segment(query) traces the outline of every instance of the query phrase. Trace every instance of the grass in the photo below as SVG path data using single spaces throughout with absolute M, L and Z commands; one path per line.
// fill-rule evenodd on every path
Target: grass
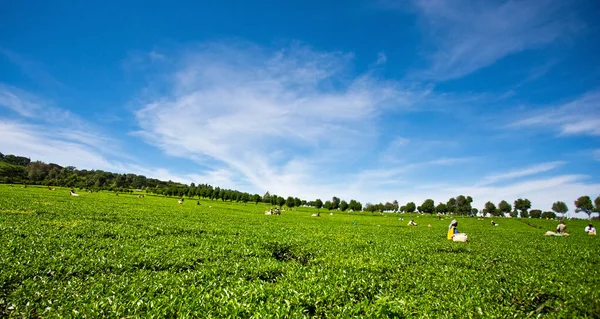
M 489 219 L 459 218 L 459 229 L 469 235 L 469 243 L 455 243 L 445 239 L 450 217 L 438 222 L 435 217 L 413 216 L 419 227 L 406 227 L 410 215 L 400 222 L 396 214 L 373 215 L 366 213 L 322 213 L 320 218 L 309 217 L 315 209 L 303 208 L 283 212 L 281 216 L 266 216 L 262 213 L 271 206 L 201 200 L 201 206 L 191 199 L 178 206 L 176 198 L 130 195 L 109 193 L 81 193 L 80 197 L 70 197 L 67 189 L 23 188 L 0 185 L 0 317 L 16 318 L 25 317 L 128 317 L 159 318 L 170 317 L 293 318 L 297 317 L 466 318 L 542 317 L 547 318 L 600 317 L 599 240 L 582 232 L 587 221 L 568 221 L 569 237 L 543 237 L 544 231 L 556 229 L 556 222 L 547 220 L 495 219 L 501 226 L 492 228 Z

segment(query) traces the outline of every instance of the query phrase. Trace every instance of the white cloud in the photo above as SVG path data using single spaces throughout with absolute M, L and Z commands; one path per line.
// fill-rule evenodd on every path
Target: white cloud
M 386 63 L 387 61 L 387 57 L 385 53 L 381 52 L 379 54 L 378 52 L 378 57 L 376 63 L 376 65 L 381 65 Z
M 36 116 L 36 112 L 41 109 L 40 105 L 30 97 L 24 97 L 25 93 L 16 89 L 7 86 L 0 83 L 0 105 L 9 109 L 17 113 L 22 116 L 29 117 Z
M 560 134 L 564 136 L 573 135 L 587 135 L 600 136 L 600 91 L 596 90 L 587 93 L 575 100 L 556 107 L 547 107 L 533 111 L 528 114 L 521 113 L 518 115 L 525 118 L 517 121 L 510 126 L 517 127 L 536 127 L 548 130 L 558 130 Z
M 460 0 L 454 1 L 432 0 L 413 0 L 423 18 L 429 35 L 428 40 L 432 41 L 436 51 L 430 56 L 432 63 L 431 67 L 423 76 L 439 80 L 458 78 L 487 66 L 509 55 L 549 44 L 571 34 L 579 27 L 571 12 L 567 2 L 555 0 L 525 1 L 480 1 Z
M 550 162 L 538 164 L 522 169 L 501 173 L 492 174 L 484 177 L 480 185 L 484 185 L 493 184 L 502 181 L 520 178 L 545 172 L 549 171 L 555 168 L 564 164 L 564 162 L 556 161 L 558 162 Z
M 212 43 L 189 51 L 180 59 L 182 63 L 173 72 L 170 93 L 151 100 L 135 113 L 141 128 L 137 134 L 171 155 L 196 158 L 217 170 L 230 170 L 241 176 L 239 187 L 263 192 L 267 190 L 282 195 L 317 193 L 314 184 L 329 180 L 336 184 L 346 177 L 336 174 L 336 168 L 347 159 L 364 157 L 377 140 L 376 121 L 382 110 L 410 105 L 414 93 L 400 88 L 397 83 L 379 81 L 366 74 L 352 77 L 345 72 L 353 58 L 351 54 L 319 52 L 297 45 L 271 52 L 250 44 L 234 44 Z

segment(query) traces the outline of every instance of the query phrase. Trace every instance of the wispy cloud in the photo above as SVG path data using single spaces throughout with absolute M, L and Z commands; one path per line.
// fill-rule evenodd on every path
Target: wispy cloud
M 269 51 L 251 44 L 212 43 L 190 50 L 179 59 L 183 62 L 172 72 L 169 94 L 152 99 L 136 113 L 141 129 L 137 134 L 169 154 L 186 157 L 195 156 L 214 169 L 230 169 L 243 176 L 243 186 L 291 195 L 325 177 L 336 178 L 336 169 L 344 164 L 344 158 L 360 158 L 366 156 L 377 140 L 376 122 L 382 111 L 410 106 L 414 93 L 401 87 L 396 83 L 378 80 L 367 74 L 351 76 L 346 71 L 353 58 L 351 54 L 314 51 L 304 46 L 294 45 L 275 51 Z
M 580 26 L 573 14 L 569 2 L 554 0 L 528 1 L 480 1 L 460 0 L 451 2 L 440 0 L 413 0 L 423 18 L 428 37 L 436 51 L 430 55 L 431 67 L 422 76 L 437 80 L 444 80 L 458 78 L 487 66 L 509 55 L 530 49 L 544 46 L 574 33 Z
M 502 181 L 515 179 L 538 174 L 552 170 L 564 164 L 564 162 L 558 161 L 556 162 L 550 162 L 537 164 L 523 169 L 513 170 L 508 172 L 492 174 L 487 176 L 483 178 L 482 182 L 478 184 L 482 186 L 497 183 Z
M 64 83 L 61 82 L 55 78 L 46 71 L 46 67 L 41 63 L 32 59 L 26 57 L 13 51 L 0 47 L 0 56 L 6 57 L 9 61 L 15 65 L 26 75 L 33 80 L 38 82 L 44 85 L 48 85 L 62 88 L 66 87 Z
M 379 54 L 378 52 L 378 57 L 376 63 L 376 65 L 381 65 L 386 63 L 387 61 L 387 57 L 385 53 L 381 52 Z
M 556 107 L 546 107 L 523 114 L 522 113 L 518 116 L 525 116 L 525 118 L 514 123 L 511 127 L 536 127 L 540 129 L 551 130 L 558 130 L 560 134 L 564 136 L 571 135 L 589 135 L 600 136 L 600 91 L 596 90 L 587 93 L 575 100 Z

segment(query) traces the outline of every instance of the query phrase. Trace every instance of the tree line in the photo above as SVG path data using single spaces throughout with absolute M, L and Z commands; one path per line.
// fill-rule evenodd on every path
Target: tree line
M 286 198 L 267 192 L 263 195 L 255 194 L 212 186 L 207 184 L 189 185 L 171 181 L 163 181 L 134 174 L 123 174 L 108 172 L 100 170 L 79 170 L 72 166 L 63 167 L 57 164 L 38 161 L 32 161 L 26 157 L 14 155 L 5 155 L 0 152 L 0 183 L 8 184 L 13 183 L 60 186 L 94 190 L 105 190 L 123 192 L 133 189 L 144 190 L 148 193 L 167 196 L 208 198 L 214 200 L 242 202 L 267 203 L 281 207 L 286 206 L 290 208 L 302 206 L 308 206 L 330 210 L 379 212 L 426 213 L 450 214 L 466 216 L 474 216 L 480 213 L 484 216 L 506 216 L 528 218 L 554 218 L 559 214 L 563 217 L 569 210 L 566 203 L 559 201 L 554 203 L 551 211 L 542 212 L 538 209 L 531 209 L 531 202 L 527 199 L 518 198 L 512 205 L 503 200 L 496 205 L 488 200 L 481 212 L 472 207 L 473 197 L 461 195 L 449 199 L 445 204 L 440 202 L 437 206 L 432 199 L 427 199 L 418 207 L 413 201 L 400 206 L 397 200 L 390 202 L 374 204 L 368 203 L 363 206 L 359 201 L 353 199 L 347 202 L 335 196 L 330 200 L 324 202 L 320 199 L 309 201 L 290 196 Z M 574 202 L 575 212 L 584 212 L 591 218 L 591 213 L 600 213 L 600 195 L 593 202 L 589 196 L 582 196 Z

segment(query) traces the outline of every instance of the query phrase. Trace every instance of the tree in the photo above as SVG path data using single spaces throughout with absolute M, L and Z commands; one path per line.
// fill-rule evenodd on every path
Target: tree
M 541 218 L 542 212 L 542 211 L 538 209 L 535 209 L 531 210 L 529 214 L 531 218 Z
M 514 201 L 514 208 L 520 212 L 520 217 L 523 218 L 527 218 L 528 216 L 528 211 L 531 207 L 531 202 L 527 199 L 522 199 L 520 198 Z
M 323 203 L 321 199 L 316 199 L 315 202 L 315 207 L 316 207 L 318 211 L 323 207 Z
M 484 208 L 482 211 L 483 216 L 485 217 L 487 214 L 494 215 L 497 209 L 496 208 L 495 204 L 490 201 L 489 201 L 485 203 Z
M 350 200 L 349 205 L 349 209 L 351 209 L 353 211 L 361 211 L 362 209 L 362 204 L 359 202 L 355 200 Z
M 340 208 L 343 212 L 347 210 L 349 206 L 349 204 L 344 200 L 342 200 L 340 204 Z
M 340 200 L 340 199 L 334 196 L 332 199 L 331 204 L 331 209 L 334 209 L 335 210 L 339 208 Z
M 435 209 L 436 213 L 443 214 L 445 214 L 447 212 L 447 208 L 445 204 L 443 203 L 439 203 L 436 207 Z
M 253 200 L 255 203 L 255 205 L 257 205 L 259 201 L 260 203 L 261 199 L 261 196 L 258 194 L 254 194 L 253 196 Z
M 394 200 L 392 204 L 393 204 L 393 210 L 397 212 L 399 208 L 399 204 L 397 200 Z M 600 199 L 600 196 L 599 197 Z
M 472 208 L 471 212 L 473 216 L 477 215 L 478 213 L 478 209 L 476 208 Z
M 405 213 L 407 210 L 406 206 L 402 206 L 399 208 L 400 212 Z
M 456 209 L 457 205 L 456 200 L 455 198 L 450 198 L 446 204 L 447 209 L 449 213 L 456 213 Z
M 568 211 L 569 210 L 567 204 L 561 201 L 556 201 L 558 202 L 553 203 L 552 208 L 553 211 L 558 214 L 561 214 L 564 219 L 564 216 Z
M 290 208 L 293 208 L 295 205 L 295 201 L 293 197 L 289 196 L 286 200 L 285 204 Z
M 323 208 L 328 209 L 326 210 L 331 210 L 332 208 L 332 202 L 328 200 L 328 201 L 325 202 L 323 206 Z
M 506 216 L 506 214 L 510 214 L 512 207 L 511 206 L 507 201 L 503 200 L 498 204 L 498 209 L 501 214 L 501 216 Z
M 576 212 L 583 212 L 587 214 L 589 219 L 590 217 L 591 219 L 591 214 L 594 210 L 594 206 L 593 205 L 590 197 L 588 196 L 581 196 L 574 203 L 576 207 Z
M 430 214 L 434 213 L 435 209 L 435 205 L 433 200 L 431 199 L 426 199 L 420 207 L 420 211 L 421 211 L 424 213 Z
M 464 195 L 459 195 L 456 199 L 456 213 L 460 215 L 469 215 L 471 211 L 472 208 L 471 204 L 474 200 L 469 196 L 465 197 Z
M 268 191 L 263 195 L 262 200 L 262 201 L 266 203 L 270 203 L 271 201 L 271 196 L 269 192 Z
M 295 207 L 300 207 L 302 204 L 302 200 L 300 198 L 296 197 L 294 199 L 294 203 Z
M 278 196 L 277 199 L 277 205 L 281 207 L 282 206 L 286 203 L 286 199 L 280 196 Z
M 409 202 L 408 204 L 407 202 L 406 208 L 406 212 L 411 213 L 412 213 L 416 210 L 416 206 L 414 202 Z
M 365 211 L 373 213 L 374 211 L 375 213 L 376 208 L 373 204 L 369 203 L 366 203 L 365 206 Z

